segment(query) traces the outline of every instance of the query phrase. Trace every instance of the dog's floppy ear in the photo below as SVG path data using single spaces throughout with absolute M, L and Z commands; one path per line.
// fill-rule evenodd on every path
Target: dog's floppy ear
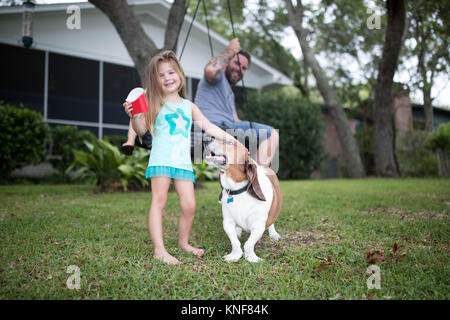
M 221 180 L 222 172 L 219 173 L 219 179 L 218 177 L 219 181 L 219 184 L 221 188 L 221 191 L 219 195 L 219 202 L 221 202 L 222 198 L 223 186 L 222 188 Z
M 246 167 L 247 177 L 249 181 L 249 184 L 247 190 L 249 194 L 258 199 L 262 201 L 266 201 L 266 199 L 263 193 L 259 184 L 257 173 L 257 167 L 256 165 L 251 163 L 249 159 L 249 158 L 246 157 L 245 165 Z

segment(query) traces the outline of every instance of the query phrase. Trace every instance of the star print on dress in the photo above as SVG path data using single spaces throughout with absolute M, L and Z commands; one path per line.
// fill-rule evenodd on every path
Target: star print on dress
M 186 137 L 187 139 L 188 135 L 188 131 L 190 124 L 190 118 L 186 117 L 182 109 L 178 108 L 177 109 L 178 114 L 174 113 L 165 115 L 165 118 L 169 124 L 170 125 L 170 129 L 169 133 L 172 135 L 180 134 Z

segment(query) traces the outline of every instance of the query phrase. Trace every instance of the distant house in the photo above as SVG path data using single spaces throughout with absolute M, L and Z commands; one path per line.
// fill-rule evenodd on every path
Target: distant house
M 81 17 L 81 29 L 69 30 L 66 24 L 68 4 L 37 5 L 35 9 L 34 18 L 34 46 L 30 49 L 21 48 L 20 42 L 22 29 L 22 7 L 0 7 L 0 100 L 13 104 L 21 103 L 42 113 L 46 121 L 52 125 L 63 124 L 74 125 L 91 131 L 99 137 L 116 134 L 125 135 L 129 119 L 123 111 L 122 103 L 131 89 L 140 85 L 134 64 L 113 25 L 104 14 L 88 2 L 74 4 L 80 7 Z M 195 20 L 181 63 L 186 73 L 189 98 L 193 98 L 204 67 L 211 58 L 206 27 Z M 130 2 L 145 31 L 154 41 L 158 47 L 162 47 L 170 4 L 164 0 L 135 0 Z M 291 85 L 292 80 L 260 60 L 252 56 L 252 64 L 245 76 L 245 87 L 259 89 L 270 84 Z M 212 44 L 216 55 L 225 49 L 229 41 L 211 30 Z M 192 17 L 186 16 L 179 38 L 179 43 L 184 41 Z
M 317 171 L 315 174 L 316 177 L 332 178 L 338 178 L 342 175 L 339 164 L 343 163 L 342 148 L 336 129 L 326 106 L 323 106 L 322 110 L 324 115 L 325 127 L 324 139 L 325 149 L 328 158 L 324 170 L 320 175 Z M 413 125 L 415 120 L 424 120 L 424 114 L 423 105 L 416 104 L 412 104 L 408 95 L 394 98 L 392 110 L 395 129 L 399 132 L 407 132 L 413 129 L 418 129 Z M 446 109 L 438 107 L 433 107 L 434 115 L 434 128 L 437 129 L 440 124 L 450 122 L 450 109 Z M 362 121 L 361 117 L 357 116 L 349 119 L 349 123 L 352 131 L 355 135 L 356 130 Z M 369 124 L 372 124 L 372 119 L 368 119 Z
M 444 124 L 450 122 L 450 109 L 442 108 L 434 106 L 433 105 L 434 125 L 434 131 L 435 129 L 436 131 L 440 124 Z M 424 120 L 424 110 L 423 105 L 416 104 L 412 104 L 412 113 L 413 119 L 418 120 Z

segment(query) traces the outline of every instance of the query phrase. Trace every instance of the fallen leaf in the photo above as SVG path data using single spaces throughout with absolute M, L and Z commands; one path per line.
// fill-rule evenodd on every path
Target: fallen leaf
M 367 251 L 366 254 L 366 262 L 369 266 L 370 265 L 378 263 L 382 263 L 385 258 L 384 255 L 384 251 L 382 250 L 377 250 L 373 251 Z
M 404 246 L 398 246 L 398 245 L 395 241 L 393 249 L 394 254 L 396 254 L 400 249 L 401 248 Z
M 326 262 L 322 262 L 319 266 L 314 269 L 314 273 L 315 271 L 316 273 L 321 270 L 328 266 L 332 266 L 336 264 L 332 259 L 330 256 L 327 256 L 326 260 L 325 258 L 315 257 L 315 258 Z
M 316 273 L 328 266 L 330 265 L 328 263 L 324 263 L 324 262 L 322 263 L 317 267 L 314 269 L 314 273 L 315 271 Z

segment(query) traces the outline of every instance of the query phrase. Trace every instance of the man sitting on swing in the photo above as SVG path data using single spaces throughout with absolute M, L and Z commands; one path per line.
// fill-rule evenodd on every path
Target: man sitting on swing
M 260 165 L 269 166 L 271 162 L 277 147 L 279 139 L 278 132 L 271 127 L 266 125 L 247 121 L 242 121 L 238 118 L 235 105 L 235 98 L 231 87 L 240 81 L 245 74 L 251 62 L 251 57 L 247 51 L 241 50 L 238 38 L 234 38 L 230 42 L 225 50 L 215 57 L 211 59 L 204 69 L 204 76 L 199 82 L 195 98 L 195 103 L 206 117 L 210 121 L 218 126 L 229 129 L 238 130 L 243 130 L 247 136 L 256 135 L 259 144 L 256 156 L 256 160 Z
M 251 60 L 250 54 L 246 51 L 241 49 L 238 38 L 234 38 L 230 42 L 225 50 L 209 61 L 204 70 L 204 76 L 199 82 L 194 102 L 199 107 L 201 111 L 212 123 L 225 129 L 241 130 L 248 136 L 256 137 L 259 144 L 257 149 L 256 160 L 260 165 L 269 167 L 277 148 L 279 140 L 278 132 L 270 126 L 253 122 L 246 121 L 242 121 L 238 118 L 235 105 L 235 98 L 231 87 L 240 81 L 249 67 Z M 132 152 L 136 136 L 130 125 L 127 142 L 121 147 L 125 154 L 127 148 Z

